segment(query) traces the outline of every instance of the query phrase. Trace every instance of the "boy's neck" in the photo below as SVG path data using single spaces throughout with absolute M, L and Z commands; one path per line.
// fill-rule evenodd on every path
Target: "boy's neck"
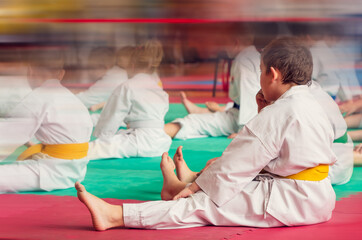
M 276 96 L 276 100 L 280 98 L 283 95 L 289 90 L 293 87 L 298 85 L 294 83 L 289 83 L 287 84 L 281 84 L 281 85 L 276 93 L 275 98 Z
M 61 80 L 53 76 L 37 76 L 37 77 L 29 82 L 30 85 L 32 89 L 33 89 L 37 88 L 41 86 L 46 82 L 49 80 L 56 80 L 60 82 Z

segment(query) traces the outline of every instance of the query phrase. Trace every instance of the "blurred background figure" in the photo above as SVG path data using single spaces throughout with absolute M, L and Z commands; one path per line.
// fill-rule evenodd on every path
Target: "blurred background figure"
M 362 67 L 361 47 L 362 29 L 360 24 L 362 8 L 359 0 L 338 1 L 282 0 L 276 4 L 265 0 L 256 2 L 252 1 L 218 0 L 210 2 L 205 0 L 193 1 L 147 1 L 143 0 L 123 1 L 105 0 L 101 1 L 89 0 L 57 0 L 53 1 L 41 0 L 35 2 L 28 0 L 5 0 L 0 2 L 2 20 L 0 26 L 0 117 L 6 116 L 7 108 L 17 103 L 29 90 L 24 79 L 26 67 L 23 63 L 26 56 L 31 56 L 33 49 L 61 47 L 65 56 L 65 65 L 66 73 L 62 83 L 81 98 L 87 107 L 96 110 L 102 107 L 113 90 L 126 79 L 127 49 L 139 45 L 148 39 L 157 38 L 162 44 L 164 56 L 153 76 L 169 95 L 171 102 L 180 102 L 179 93 L 184 90 L 190 100 L 196 103 L 211 101 L 224 104 L 230 101 L 228 97 L 228 88 L 230 81 L 230 67 L 235 56 L 228 54 L 235 44 L 231 40 L 238 30 L 230 26 L 241 24 L 248 24 L 254 32 L 254 44 L 260 52 L 264 45 L 277 36 L 293 35 L 302 36 L 310 45 L 314 60 L 314 72 L 313 77 L 338 103 L 342 112 L 348 116 L 352 114 L 361 95 Z M 90 102 L 84 96 L 91 92 L 102 82 L 107 82 L 106 87 L 95 95 L 99 94 L 100 98 Z
M 2 48 L 0 51 L 0 118 L 6 117 L 8 112 L 16 106 L 25 96 L 31 92 L 31 89 L 27 81 L 27 66 L 25 60 L 24 52 L 16 48 Z

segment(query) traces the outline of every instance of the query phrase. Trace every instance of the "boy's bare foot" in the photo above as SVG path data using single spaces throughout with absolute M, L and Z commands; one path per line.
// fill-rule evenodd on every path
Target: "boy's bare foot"
M 190 170 L 183 158 L 182 150 L 182 146 L 179 146 L 173 158 L 174 164 L 175 162 L 177 176 L 180 181 L 186 183 L 192 183 L 197 177 L 197 173 Z
M 93 225 L 96 230 L 101 231 L 111 228 L 116 227 L 124 227 L 123 214 L 123 210 L 122 206 L 110 204 L 95 196 L 87 192 L 84 186 L 76 181 L 75 186 L 79 200 L 84 203 L 90 212 L 92 219 Z
M 221 111 L 221 108 L 219 104 L 215 102 L 211 101 L 212 102 L 205 102 L 206 107 L 207 107 L 210 112 L 214 112 Z
M 196 105 L 194 103 L 187 99 L 185 92 L 181 91 L 183 92 L 180 92 L 181 101 L 182 103 L 185 107 L 188 113 L 210 113 L 210 112 L 207 108 L 203 108 Z
M 169 154 L 165 152 L 162 156 L 161 164 L 160 165 L 164 180 L 163 187 L 161 193 L 161 199 L 164 200 L 172 200 L 174 196 L 180 192 L 186 185 L 186 183 L 181 182 L 174 173 L 175 165 L 171 158 L 167 155 Z

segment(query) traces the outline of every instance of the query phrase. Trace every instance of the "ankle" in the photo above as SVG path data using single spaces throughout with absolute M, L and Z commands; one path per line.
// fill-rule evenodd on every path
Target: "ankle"
M 114 205 L 109 218 L 109 222 L 110 222 L 112 227 L 124 227 L 123 206 Z

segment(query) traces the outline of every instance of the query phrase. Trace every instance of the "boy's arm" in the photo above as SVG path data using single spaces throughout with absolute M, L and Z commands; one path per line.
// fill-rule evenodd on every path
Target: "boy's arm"
M 122 85 L 114 91 L 108 100 L 107 103 L 101 113 L 101 115 L 97 125 L 94 131 L 93 135 L 97 137 L 106 136 L 110 136 L 115 134 L 123 122 L 125 118 L 129 112 L 131 107 L 131 93 L 126 86 Z
M 100 109 L 104 108 L 104 107 L 106 103 L 107 102 L 101 102 L 101 103 L 93 105 L 89 108 L 90 110 L 90 111 L 94 112 Z
M 0 161 L 3 160 L 15 151 L 18 147 L 27 143 L 33 136 L 39 127 L 38 121 L 34 118 L 26 117 L 15 117 L 13 118 L 4 118 L 0 119 Z
M 114 86 L 102 79 L 97 81 L 91 86 L 86 90 L 79 93 L 75 94 L 82 102 L 87 108 L 89 108 L 94 105 L 106 101 L 108 97 L 114 89 Z
M 238 135 L 227 148 L 219 159 L 212 164 L 196 179 L 196 183 L 210 198 L 216 205 L 220 206 L 226 203 L 230 200 L 237 194 L 241 192 L 246 185 L 250 183 L 265 166 L 273 159 L 277 157 L 277 153 L 270 153 L 265 147 L 258 137 L 257 137 L 245 126 Z

